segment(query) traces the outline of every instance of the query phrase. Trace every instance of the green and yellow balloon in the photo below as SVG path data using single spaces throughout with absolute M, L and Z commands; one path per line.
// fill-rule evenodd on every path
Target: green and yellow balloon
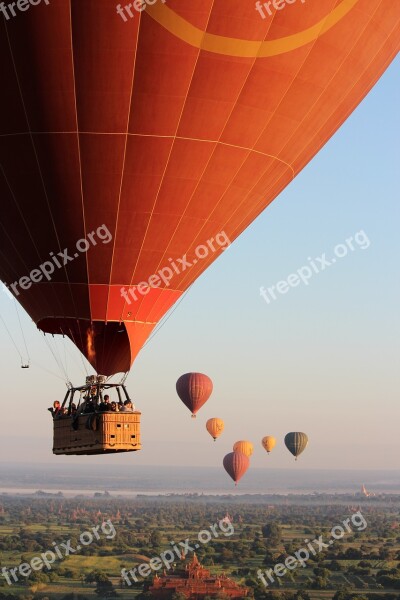
M 299 455 L 304 451 L 307 446 L 308 442 L 308 437 L 305 433 L 301 432 L 290 432 L 284 437 L 284 442 L 288 450 L 295 456 L 296 460 Z

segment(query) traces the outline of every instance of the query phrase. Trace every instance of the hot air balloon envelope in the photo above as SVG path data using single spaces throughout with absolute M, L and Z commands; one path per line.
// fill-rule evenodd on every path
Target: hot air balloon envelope
M 224 422 L 222 419 L 216 418 L 210 418 L 206 423 L 206 428 L 215 441 L 222 433 L 224 429 Z
M 252 455 L 254 450 L 254 447 L 252 443 L 248 441 L 244 440 L 236 441 L 233 447 L 233 451 L 238 451 L 244 453 L 249 459 Z
M 177 380 L 176 387 L 177 394 L 182 401 L 192 413 L 194 417 L 196 414 L 209 398 L 213 390 L 213 384 L 211 379 L 207 375 L 193 372 L 195 373 L 187 373 L 183 375 Z
M 25 3 L 12 17 L 10 3 L 1 3 L 5 12 L 0 33 L 1 78 L 0 113 L 0 279 L 6 283 L 42 332 L 67 335 L 99 373 L 109 375 L 128 369 L 158 322 L 207 267 L 234 241 L 298 174 L 354 110 L 398 53 L 400 2 L 392 0 L 321 0 L 292 2 L 273 10 L 241 0 L 160 0 L 145 3 L 132 19 L 120 5 L 125 20 L 116 10 L 115 0 L 63 0 Z
M 276 444 L 276 440 L 275 437 L 271 436 L 264 436 L 262 440 L 262 445 L 267 452 L 268 453 L 270 453 L 272 451 Z
M 236 484 L 237 484 L 246 472 L 249 467 L 250 463 L 249 458 L 243 453 L 238 451 L 234 451 L 226 455 L 223 460 L 223 465 L 226 471 Z
M 308 437 L 305 433 L 301 432 L 291 432 L 285 435 L 284 442 L 289 451 L 297 458 L 305 449 L 308 443 Z

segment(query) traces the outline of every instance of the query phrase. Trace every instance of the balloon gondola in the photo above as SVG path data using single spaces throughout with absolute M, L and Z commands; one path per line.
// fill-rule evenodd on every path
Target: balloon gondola
M 69 387 L 62 404 L 53 414 L 53 453 L 57 455 L 87 455 L 115 453 L 137 451 L 141 449 L 140 434 L 140 411 L 132 410 L 121 412 L 114 412 L 106 407 L 106 391 L 112 390 L 116 392 L 118 397 L 118 403 L 121 407 L 131 400 L 124 384 L 117 384 L 105 383 L 102 376 L 88 376 L 84 387 Z

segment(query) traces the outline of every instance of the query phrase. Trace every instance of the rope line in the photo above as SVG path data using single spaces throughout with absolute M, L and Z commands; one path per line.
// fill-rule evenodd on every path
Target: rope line
M 11 334 L 2 315 L 0 313 L 0 319 L 1 319 L 6 330 L 16 350 L 19 355 L 21 360 L 21 364 L 23 364 L 23 358 L 21 353 L 18 348 L 18 347 Z
M 29 353 L 26 340 L 22 326 L 19 313 L 16 298 L 15 300 L 15 296 L 13 299 L 14 300 L 14 304 L 18 320 L 21 332 L 25 347 L 26 352 L 28 359 L 28 365 L 31 361 L 30 355 Z

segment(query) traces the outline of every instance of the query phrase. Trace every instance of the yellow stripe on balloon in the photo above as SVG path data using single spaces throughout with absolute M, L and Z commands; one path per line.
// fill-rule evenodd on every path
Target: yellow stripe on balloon
M 190 23 L 160 1 L 153 5 L 147 5 L 146 11 L 150 17 L 176 37 L 192 46 L 209 52 L 231 56 L 248 58 L 276 56 L 299 48 L 315 40 L 334 26 L 350 12 L 359 0 L 342 0 L 342 2 L 325 17 L 313 26 L 301 32 L 279 39 L 267 41 L 263 40 L 253 41 L 216 35 L 201 30 Z

